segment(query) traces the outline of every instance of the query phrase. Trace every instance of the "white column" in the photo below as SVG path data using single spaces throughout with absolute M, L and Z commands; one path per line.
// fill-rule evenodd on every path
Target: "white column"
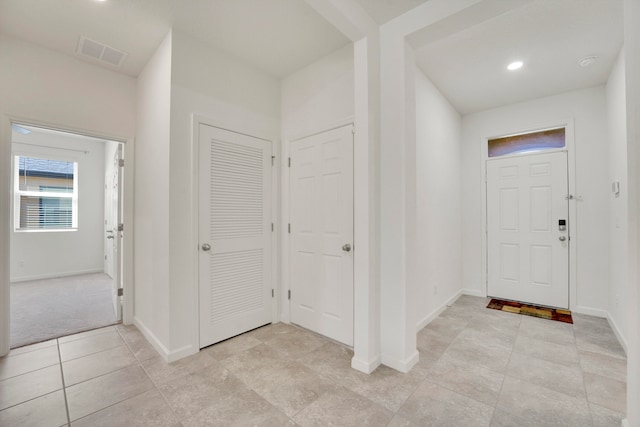
M 416 349 L 416 328 L 412 311 L 410 287 L 413 279 L 412 256 L 414 252 L 412 234 L 415 230 L 415 181 L 415 142 L 415 119 L 414 84 L 412 80 L 414 65 L 406 63 L 414 61 L 411 49 L 405 39 L 405 34 L 397 32 L 394 26 L 382 26 L 381 31 L 381 145 L 380 168 L 381 175 L 380 212 L 381 340 L 382 363 L 402 372 L 407 372 L 418 362 L 418 353 Z
M 377 257 L 378 178 L 377 166 L 379 137 L 379 37 L 375 33 L 354 43 L 355 101 L 354 185 L 354 240 L 355 244 L 354 257 L 354 354 L 351 367 L 366 373 L 372 372 L 380 363 L 379 314 L 379 282 Z
M 640 4 L 635 0 L 624 0 L 624 41 L 626 57 L 625 65 L 627 124 L 628 199 L 628 232 L 629 286 L 630 292 L 627 296 L 629 303 L 628 351 L 627 388 L 627 418 L 622 424 L 633 427 L 640 426 L 640 365 L 640 276 L 639 272 L 640 258 L 640 199 L 640 174 L 637 170 L 640 166 L 640 81 L 638 77 L 640 73 Z

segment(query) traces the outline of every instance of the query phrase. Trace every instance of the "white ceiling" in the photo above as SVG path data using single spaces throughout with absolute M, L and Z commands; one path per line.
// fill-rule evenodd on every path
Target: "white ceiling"
M 424 3 L 429 0 L 356 0 L 375 21 L 379 24 L 383 24 L 400 15 Z
M 418 66 L 423 70 L 459 112 L 463 114 L 592 86 L 603 84 L 606 80 L 623 42 L 622 0 L 534 0 L 523 6 L 436 41 L 416 50 Z M 597 61 L 589 67 L 583 68 L 578 65 L 579 59 L 591 55 L 597 55 Z M 514 60 L 521 60 L 526 64 L 520 71 L 508 72 L 506 66 Z
M 604 83 L 622 43 L 622 0 L 487 0 L 482 2 L 497 10 L 507 2 L 513 10 L 489 19 L 470 8 L 462 22 L 480 22 L 461 31 L 446 21 L 425 38 L 413 37 L 412 43 L 429 43 L 424 46 L 415 46 L 418 65 L 459 111 L 463 114 Z M 136 77 L 171 27 L 175 28 L 222 50 L 277 77 L 284 77 L 350 42 L 302 0 L 111 0 L 101 3 L 91 0 L 0 0 L 0 32 L 74 56 L 80 35 L 129 53 L 123 65 L 118 71 Z M 386 22 L 429 0 L 355 0 L 379 23 Z M 517 72 L 507 72 L 506 65 L 516 58 L 525 61 L 525 67 Z M 587 55 L 597 55 L 598 59 L 591 67 L 581 68 L 576 61 Z
M 118 71 L 134 77 L 138 75 L 165 35 L 173 27 L 224 51 L 274 76 L 283 77 L 350 42 L 302 0 L 108 0 L 102 3 L 91 0 L 0 0 L 0 32 L 23 39 L 74 56 L 81 35 L 128 53 L 128 57 Z

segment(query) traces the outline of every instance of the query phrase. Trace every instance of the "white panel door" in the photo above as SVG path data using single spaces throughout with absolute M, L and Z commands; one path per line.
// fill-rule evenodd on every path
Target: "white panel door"
M 200 348 L 226 339 L 271 322 L 271 147 L 271 142 L 210 126 L 199 125 L 199 286 Z
M 292 322 L 348 345 L 353 345 L 353 139 L 352 126 L 346 126 L 293 142 L 290 147 L 291 160 L 290 181 L 291 209 L 290 214 L 291 227 L 290 262 L 291 299 L 290 314 Z
M 488 281 L 488 294 L 492 297 L 560 308 L 569 308 L 569 242 L 567 156 L 566 152 L 546 153 L 487 160 Z

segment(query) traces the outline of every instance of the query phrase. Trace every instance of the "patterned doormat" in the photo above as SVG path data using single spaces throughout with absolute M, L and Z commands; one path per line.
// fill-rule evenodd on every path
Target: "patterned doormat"
M 499 310 L 507 312 L 543 318 L 556 321 L 573 324 L 571 311 L 562 309 L 557 309 L 526 304 L 512 301 L 492 299 L 487 306 L 487 308 Z

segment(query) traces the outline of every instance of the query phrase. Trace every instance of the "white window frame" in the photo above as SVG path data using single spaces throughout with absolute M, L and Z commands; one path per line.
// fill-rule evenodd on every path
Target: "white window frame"
M 74 159 L 67 159 L 55 157 L 43 154 L 14 153 L 14 167 L 13 176 L 14 186 L 13 190 L 14 196 L 14 231 L 22 233 L 25 232 L 44 232 L 77 231 L 78 227 L 78 161 Z M 20 190 L 19 161 L 19 157 L 30 158 L 38 158 L 48 160 L 52 160 L 69 162 L 74 164 L 73 183 L 73 192 L 35 191 L 30 191 Z M 20 228 L 20 222 L 21 196 L 32 197 L 67 198 L 72 200 L 72 224 L 70 228 Z

